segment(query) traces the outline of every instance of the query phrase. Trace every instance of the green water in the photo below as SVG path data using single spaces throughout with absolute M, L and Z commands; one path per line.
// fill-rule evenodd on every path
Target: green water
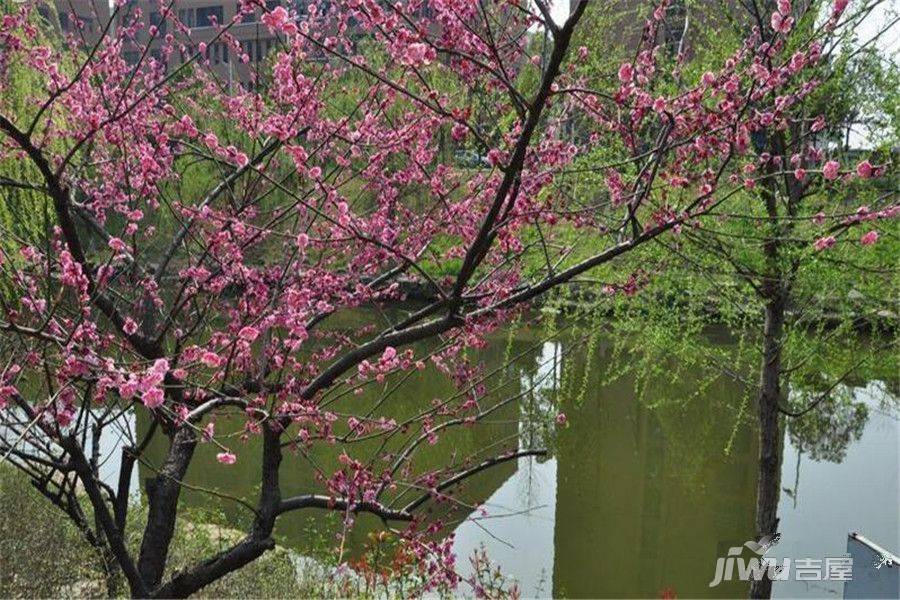
M 454 531 L 459 570 L 466 576 L 470 552 L 482 546 L 508 577 L 517 581 L 524 597 L 659 597 L 667 590 L 681 597 L 746 597 L 748 584 L 734 580 L 710 589 L 717 558 L 754 536 L 757 446 L 751 407 L 738 419 L 745 396 L 740 385 L 723 376 L 712 381 L 685 376 L 653 398 L 636 396 L 634 376 L 611 377 L 628 357 L 614 357 L 602 338 L 586 365 L 587 348 L 562 339 L 544 340 L 539 332 L 521 331 L 510 337 L 501 334 L 483 351 L 469 357 L 484 364 L 489 393 L 478 401 L 486 406 L 505 398 L 516 397 L 483 423 L 449 430 L 435 445 L 423 444 L 412 463 L 416 473 L 438 468 L 450 457 L 457 462 L 517 448 L 549 447 L 548 458 L 520 458 L 477 475 L 453 494 L 462 507 L 431 506 L 428 517 L 443 519 L 446 532 Z M 843 440 L 845 454 L 830 462 L 806 459 L 786 435 L 781 514 L 785 553 L 800 556 L 838 556 L 844 549 L 848 529 L 861 527 L 890 547 L 897 538 L 897 419 L 879 408 L 875 397 L 885 386 L 861 384 L 858 400 L 870 407 L 860 440 Z M 372 412 L 402 421 L 456 391 L 432 366 L 413 374 L 394 392 L 393 383 L 336 401 L 330 408 L 341 413 Z M 202 443 L 188 474 L 190 484 L 243 497 L 252 503 L 258 486 L 258 444 L 254 436 L 244 443 L 237 435 L 224 440 L 238 455 L 238 463 L 228 467 L 215 462 L 216 446 Z M 315 449 L 310 457 L 288 452 L 281 470 L 283 496 L 324 491 L 312 465 L 331 472 L 341 451 L 383 466 L 382 457 L 419 432 L 395 436 L 383 450 L 377 442 L 340 443 Z M 304 554 L 334 556 L 340 530 L 334 517 L 315 510 L 283 516 L 277 527 L 277 541 Z M 251 514 L 239 504 L 197 489 L 183 494 L 184 503 L 220 513 L 225 522 L 238 527 L 248 524 Z M 380 521 L 362 516 L 343 542 L 345 557 L 356 555 Z M 775 596 L 841 595 L 831 582 L 821 582 L 818 588 L 796 582 L 778 582 Z M 149 464 L 162 462 L 165 441 L 157 438 L 148 455 Z M 555 427 L 552 417 L 560 400 L 569 420 L 566 427 Z M 217 421 L 218 432 L 233 430 L 239 419 Z M 139 434 L 148 426 L 142 412 L 136 420 Z M 140 471 L 141 478 L 154 474 L 145 464 Z M 727 335 L 707 342 L 728 345 Z M 484 505 L 487 517 L 470 507 Z M 843 485 L 841 494 L 833 494 L 836 485 Z M 865 510 L 855 510 L 875 498 Z

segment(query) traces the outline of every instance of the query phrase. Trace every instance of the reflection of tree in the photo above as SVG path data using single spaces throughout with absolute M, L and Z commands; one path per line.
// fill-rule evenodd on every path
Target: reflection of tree
M 821 409 L 810 412 L 800 417 L 789 419 L 787 425 L 788 434 L 791 444 L 814 460 L 820 461 L 824 460 L 838 463 L 842 462 L 849 444 L 860 439 L 868 418 L 868 408 L 864 402 L 856 402 L 853 388 L 844 388 L 831 394 L 819 404 Z M 796 394 L 799 405 L 807 405 L 816 394 L 815 392 L 801 391 L 791 395 L 793 401 Z
M 723 377 L 701 386 L 702 374 L 682 367 L 662 368 L 642 380 L 643 373 L 628 367 L 640 359 L 641 346 L 620 349 L 598 342 L 593 361 L 587 361 L 585 353 L 572 354 L 563 371 L 561 407 L 568 415 L 570 426 L 558 433 L 555 544 L 553 588 L 554 596 L 589 597 L 651 597 L 668 586 L 687 596 L 737 597 L 747 595 L 746 583 L 730 582 L 727 588 L 708 589 L 709 576 L 704 565 L 713 565 L 727 543 L 744 541 L 753 533 L 754 438 L 749 428 L 741 428 L 735 438 L 731 457 L 724 454 L 741 394 L 739 388 Z M 667 376 L 676 368 L 680 375 L 674 383 Z
M 666 459 L 673 467 L 670 474 L 678 485 L 700 491 L 715 483 L 707 480 L 706 465 L 697 458 L 703 456 L 720 463 L 746 450 L 748 417 L 749 391 L 744 373 L 749 371 L 745 347 L 740 338 L 732 335 L 723 327 L 714 328 L 703 326 L 681 328 L 677 331 L 644 327 L 635 320 L 635 330 L 629 329 L 620 321 L 614 334 L 605 334 L 594 351 L 594 361 L 588 364 L 582 356 L 566 365 L 562 383 L 564 410 L 577 403 L 581 390 L 588 389 L 593 396 L 606 387 L 623 386 L 642 411 L 650 417 L 656 435 L 661 436 L 666 447 Z M 584 386 L 571 385 L 571 379 Z
M 665 446 L 664 461 L 678 465 L 663 473 L 680 485 L 666 487 L 667 498 L 677 493 L 686 483 L 694 485 L 691 496 L 692 511 L 718 497 L 724 480 L 713 469 L 704 469 L 703 458 L 724 463 L 725 453 L 744 458 L 747 448 L 738 443 L 753 431 L 754 397 L 759 386 L 759 336 L 752 319 L 724 319 L 719 328 L 703 312 L 703 308 L 681 312 L 658 302 L 656 296 L 647 293 L 639 310 L 634 304 L 613 306 L 612 352 L 603 357 L 603 367 L 586 370 L 605 371 L 608 382 L 631 383 L 641 407 L 652 409 L 652 422 Z M 850 322 L 839 327 L 805 323 L 790 330 L 781 349 L 787 365 L 781 390 L 792 393 L 779 395 L 777 408 L 785 428 L 770 428 L 770 442 L 778 461 L 766 463 L 766 475 L 758 464 L 751 472 L 754 480 L 765 481 L 766 498 L 747 514 L 763 515 L 778 526 L 776 509 L 784 494 L 795 499 L 799 482 L 799 461 L 795 477 L 787 475 L 794 489 L 781 488 L 783 444 L 789 441 L 814 460 L 842 461 L 849 445 L 860 438 L 873 405 L 852 394 L 869 381 L 882 378 L 893 383 L 878 386 L 883 393 L 881 407 L 897 404 L 896 388 L 897 357 L 877 332 L 870 336 L 860 335 Z M 734 505 L 719 505 L 708 511 L 713 519 L 731 516 Z M 566 441 L 560 443 L 560 482 L 566 475 L 564 456 Z M 738 382 L 730 395 L 722 379 Z M 700 545 L 704 540 L 696 529 L 690 536 Z M 619 418 L 619 428 L 627 427 L 631 419 Z M 741 487 L 743 501 L 754 495 Z M 604 310 L 603 306 L 592 305 L 590 311 Z M 726 335 L 708 335 L 719 330 Z M 759 536 L 748 529 L 748 537 Z M 559 572 L 560 585 L 565 575 Z M 640 466 L 648 474 L 648 465 Z
M 519 449 L 555 448 L 556 429 L 554 420 L 556 415 L 563 357 L 562 344 L 554 341 L 545 341 L 535 356 L 535 363 L 531 369 L 524 370 L 520 376 L 521 386 L 525 392 L 519 405 L 520 415 L 519 426 L 520 432 Z

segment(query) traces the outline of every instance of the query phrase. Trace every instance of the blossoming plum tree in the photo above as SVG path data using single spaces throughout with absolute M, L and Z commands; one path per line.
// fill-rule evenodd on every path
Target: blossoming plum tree
M 659 93 L 657 31 L 668 10 L 666 1 L 654 6 L 634 58 L 598 84 L 577 69 L 589 51 L 569 46 L 590 1 L 578 2 L 565 22 L 554 22 L 547 2 L 445 0 L 310 2 L 303 12 L 254 0 L 243 0 L 234 20 L 216 25 L 214 43 L 225 44 L 238 61 L 252 61 L 231 31 L 256 15 L 277 44 L 246 87 L 223 81 L 209 65 L 209 43 L 196 43 L 170 2 L 159 2 L 165 30 L 128 3 L 117 2 L 97 44 L 85 44 L 80 31 L 47 43 L 43 18 L 31 2 L 6 12 L 0 25 L 0 159 L 28 163 L 34 179 L 1 178 L 5 202 L 16 202 L 15 189 L 37 191 L 46 228 L 41 235 L 4 225 L 0 272 L 2 278 L 0 392 L 3 455 L 74 521 L 138 597 L 183 597 L 255 560 L 274 545 L 272 532 L 279 515 L 308 508 L 339 511 L 349 523 L 361 511 L 398 524 L 407 549 L 428 566 L 428 586 L 456 585 L 450 547 L 418 513 L 427 502 L 446 501 L 453 487 L 474 473 L 519 455 L 515 449 L 419 474 L 410 465 L 417 448 L 454 426 L 474 425 L 512 398 L 489 401 L 485 380 L 464 353 L 530 301 L 653 240 L 672 235 L 737 197 L 754 132 L 793 124 L 793 107 L 817 85 L 803 74 L 822 54 L 814 35 L 788 55 L 791 19 L 772 17 L 772 31 L 758 28 L 717 69 Z M 166 566 L 186 473 L 198 444 L 217 444 L 222 469 L 249 458 L 213 428 L 217 414 L 243 414 L 243 435 L 263 440 L 258 469 L 260 491 L 249 530 L 234 546 L 167 577 Z M 333 402 L 423 368 L 430 361 L 459 386 L 459 394 L 398 424 L 386 402 L 339 413 Z M 340 450 L 339 469 L 317 473 L 321 488 L 285 497 L 278 477 L 282 456 L 325 445 Z M 138 549 L 128 546 L 129 490 L 135 466 L 154 437 L 165 438 L 168 454 L 144 489 L 149 509 Z M 153 424 L 141 440 L 129 431 L 116 479 L 100 477 L 100 438 L 130 411 L 143 411 Z M 607 181 L 608 195 L 582 198 L 569 182 L 571 161 L 614 134 L 617 160 L 590 166 Z M 410 280 L 427 290 L 428 301 L 396 318 L 381 314 L 353 330 L 327 325 L 347 310 L 401 301 Z M 8 71 L 21 64 L 41 82 L 22 104 L 6 100 L 17 93 Z M 348 440 L 403 440 L 371 462 L 353 456 Z M 470 149 L 479 155 L 478 166 L 457 164 L 453 149 Z M 143 30 L 150 36 L 132 61 L 124 58 Z M 394 490 L 423 493 L 401 506 Z M 532 41 L 540 30 L 550 42 L 543 54 Z M 88 497 L 91 515 L 78 500 L 79 489 Z M 428 352 L 415 343 L 432 340 Z

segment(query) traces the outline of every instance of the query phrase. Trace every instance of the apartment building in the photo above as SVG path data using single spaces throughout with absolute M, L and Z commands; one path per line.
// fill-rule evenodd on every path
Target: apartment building
M 158 0 L 130 0 L 113 14 L 107 0 L 56 0 L 60 28 L 64 33 L 72 34 L 86 46 L 95 45 L 112 17 L 111 28 L 122 27 L 137 18 L 144 24 L 133 41 L 124 48 L 124 57 L 128 63 L 137 63 L 149 47 L 149 55 L 158 60 L 165 60 L 169 69 L 175 69 L 203 48 L 210 72 L 227 84 L 239 83 L 245 85 L 254 80 L 257 69 L 271 50 L 279 43 L 277 39 L 260 20 L 261 11 L 245 16 L 242 22 L 228 28 L 228 34 L 237 44 L 229 43 L 217 25 L 230 23 L 238 11 L 238 2 L 234 0 L 175 0 L 171 8 L 188 31 L 179 30 L 170 20 L 163 17 Z M 164 50 L 168 33 L 175 39 L 167 56 Z M 279 0 L 267 0 L 270 9 L 280 4 Z M 305 3 L 298 3 L 296 9 L 305 10 Z
M 241 23 L 228 28 L 228 33 L 237 43 L 227 43 L 218 25 L 230 23 L 238 11 L 238 0 L 175 0 L 170 5 L 181 23 L 189 28 L 187 32 L 178 30 L 171 21 L 162 16 L 159 0 L 130 0 L 115 12 L 113 27 L 120 27 L 136 18 L 145 24 L 131 44 L 124 49 L 124 59 L 136 64 L 149 46 L 149 56 L 166 61 L 168 70 L 175 69 L 203 48 L 209 71 L 225 84 L 248 84 L 256 79 L 257 70 L 271 50 L 280 43 L 260 20 L 261 10 L 245 17 Z M 73 33 L 86 45 L 96 44 L 111 18 L 110 0 L 55 0 L 61 31 Z M 596 3 L 589 10 L 615 15 L 615 45 L 633 49 L 640 41 L 643 19 L 636 18 L 639 7 L 646 5 L 638 0 L 611 0 L 604 3 Z M 687 31 L 685 0 L 672 0 L 657 41 L 675 51 L 684 49 L 682 39 Z M 705 0 L 692 18 L 694 25 L 716 20 L 716 5 L 722 6 L 718 0 Z M 307 9 L 305 0 L 266 0 L 267 9 L 289 3 L 301 14 Z M 163 50 L 168 33 L 175 37 L 171 52 L 166 56 Z M 570 11 L 582 0 L 570 0 Z
M 39 5 L 39 13 L 51 23 L 58 23 L 61 32 L 68 34 L 73 34 L 85 45 L 93 45 L 99 40 L 109 21 L 111 12 L 108 0 L 55 0 L 56 14 L 52 13 L 51 5 Z
M 229 27 L 227 33 L 238 45 L 230 44 L 217 25 L 231 23 L 238 11 L 238 2 L 234 0 L 175 0 L 172 10 L 177 12 L 178 21 L 190 29 L 186 32 L 174 30 L 173 24 L 162 17 L 157 0 L 131 0 L 119 21 L 133 18 L 139 9 L 143 21 L 149 25 L 142 29 L 136 37 L 134 46 L 125 50 L 125 60 L 136 63 L 143 48 L 149 47 L 151 55 L 158 59 L 163 59 L 162 49 L 166 35 L 172 33 L 175 39 L 174 48 L 167 60 L 168 69 L 173 69 L 195 55 L 201 48 L 205 48 L 205 56 L 209 70 L 224 83 L 231 84 L 237 82 L 245 85 L 256 79 L 255 75 L 262 62 L 279 41 L 260 20 L 263 11 L 258 10 L 252 15 L 246 15 L 241 23 Z M 278 0 L 267 0 L 269 10 L 279 4 Z

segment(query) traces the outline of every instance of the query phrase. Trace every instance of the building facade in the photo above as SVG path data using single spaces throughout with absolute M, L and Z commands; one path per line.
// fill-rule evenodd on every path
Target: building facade
M 60 28 L 63 33 L 73 35 L 78 43 L 91 46 L 97 43 L 110 20 L 114 21 L 109 28 L 124 27 L 136 21 L 142 23 L 134 38 L 123 50 L 125 61 L 135 64 L 148 56 L 164 62 L 170 71 L 177 68 L 202 51 L 200 63 L 215 77 L 228 86 L 237 82 L 245 86 L 256 80 L 257 69 L 271 50 L 280 42 L 260 20 L 261 10 L 245 17 L 241 23 L 232 25 L 224 33 L 221 25 L 231 23 L 240 8 L 236 0 L 175 0 L 170 9 L 184 27 L 179 27 L 173 19 L 164 17 L 158 0 L 131 0 L 113 13 L 105 0 L 56 0 Z M 278 0 L 269 0 L 269 5 L 279 5 Z

